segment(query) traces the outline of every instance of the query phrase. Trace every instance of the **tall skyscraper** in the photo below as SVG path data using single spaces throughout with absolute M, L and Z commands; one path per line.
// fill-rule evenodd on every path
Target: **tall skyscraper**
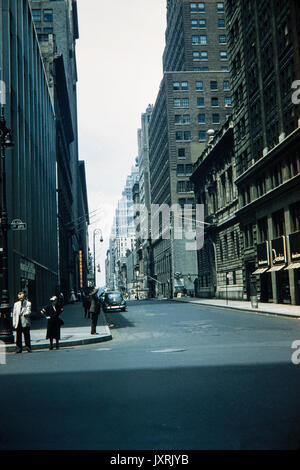
M 217 130 L 231 113 L 231 96 L 227 50 L 227 38 L 224 9 L 224 3 L 211 0 L 204 2 L 192 2 L 185 0 L 167 0 L 167 17 L 166 44 L 163 56 L 163 78 L 150 120 L 149 135 L 150 148 L 149 155 L 150 166 L 151 200 L 152 204 L 178 204 L 182 207 L 187 204 L 195 205 L 193 188 L 189 178 L 193 170 L 193 165 L 207 143 L 207 130 Z M 194 294 L 194 281 L 197 276 L 197 257 L 195 251 L 186 251 L 186 239 L 174 239 L 174 233 L 172 229 L 168 240 L 163 238 L 161 232 L 159 238 L 153 241 L 154 263 L 157 280 L 157 293 L 171 296 L 184 289 Z
M 138 182 L 139 178 L 138 159 L 136 159 L 136 164 L 132 167 L 130 175 L 127 176 L 125 186 L 121 198 L 118 202 L 115 214 L 110 240 L 110 249 L 109 256 L 114 263 L 113 269 L 111 268 L 110 275 L 114 278 L 109 280 L 109 284 L 121 290 L 125 290 L 126 274 L 126 258 L 128 251 L 133 251 L 135 247 L 135 231 L 134 212 L 133 193 L 132 195 L 133 186 Z

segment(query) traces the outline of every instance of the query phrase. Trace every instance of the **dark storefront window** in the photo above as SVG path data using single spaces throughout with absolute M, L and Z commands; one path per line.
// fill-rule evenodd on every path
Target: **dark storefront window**
M 290 290 L 289 281 L 289 276 L 287 271 L 286 270 L 282 270 L 277 273 L 277 279 L 278 299 L 278 303 L 283 303 L 290 304 L 291 302 Z

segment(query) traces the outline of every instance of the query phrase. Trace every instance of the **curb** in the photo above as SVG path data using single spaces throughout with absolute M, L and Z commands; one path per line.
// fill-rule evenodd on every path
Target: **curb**
M 229 305 L 220 305 L 204 303 L 195 302 L 195 301 L 182 300 L 170 299 L 176 302 L 189 303 L 195 305 L 201 306 L 202 307 L 206 307 L 204 306 L 219 308 L 235 310 L 248 312 L 256 314 L 273 315 L 273 316 L 293 318 L 296 319 L 300 319 L 300 313 L 299 315 L 295 315 L 286 313 L 282 313 L 270 312 L 263 310 L 246 307 L 240 307 Z
M 112 340 L 113 338 L 106 320 L 105 316 L 103 312 L 101 312 L 101 315 L 104 320 L 104 326 L 107 330 L 107 334 L 101 334 L 94 336 L 90 338 L 87 337 L 79 339 L 68 340 L 64 341 L 61 338 L 59 345 L 60 350 L 65 347 L 79 346 L 104 342 Z M 45 340 L 38 344 L 31 344 L 32 351 L 49 349 L 49 341 Z M 5 345 L 5 349 L 7 353 L 15 352 L 16 348 L 15 342 L 14 344 L 9 344 Z M 54 348 L 55 350 L 55 345 Z
M 59 348 L 61 349 L 65 347 L 75 346 L 79 346 L 83 345 L 92 344 L 108 341 L 112 340 L 112 336 L 110 333 L 109 335 L 101 336 L 96 337 L 77 340 L 73 340 L 62 342 L 59 343 Z M 32 344 L 31 347 L 32 351 L 37 350 L 42 350 L 49 349 L 49 342 L 45 343 L 37 344 Z M 8 344 L 10 345 L 6 345 L 6 352 L 15 352 L 16 347 L 15 344 Z M 55 345 L 54 348 L 55 350 Z

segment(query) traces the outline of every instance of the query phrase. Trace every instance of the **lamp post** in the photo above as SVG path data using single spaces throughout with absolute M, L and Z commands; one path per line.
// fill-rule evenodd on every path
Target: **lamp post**
M 11 131 L 6 127 L 6 123 L 4 115 L 4 107 L 1 108 L 0 127 L 1 164 L 1 185 L 2 189 L 1 196 L 1 221 L 2 243 L 2 292 L 0 310 L 0 340 L 6 344 L 14 342 L 14 337 L 12 331 L 10 315 L 9 294 L 8 267 L 8 233 L 9 227 L 7 209 L 6 186 L 5 150 L 5 149 L 13 146 Z
M 94 286 L 96 286 L 96 265 L 95 248 L 95 239 L 96 235 L 100 235 L 100 242 L 103 242 L 103 238 L 101 229 L 96 228 L 93 232 L 93 246 L 94 264 Z

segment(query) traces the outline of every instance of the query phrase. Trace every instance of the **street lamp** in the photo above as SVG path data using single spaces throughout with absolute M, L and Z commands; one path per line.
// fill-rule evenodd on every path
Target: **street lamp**
M 1 185 L 2 189 L 1 198 L 1 202 L 2 206 L 1 211 L 1 221 L 2 243 L 2 292 L 0 310 L 0 340 L 6 344 L 14 342 L 14 337 L 12 331 L 10 316 L 8 269 L 8 233 L 9 227 L 7 209 L 6 186 L 5 152 L 5 149 L 13 146 L 11 131 L 6 127 L 6 123 L 4 115 L 4 107 L 1 108 L 0 127 L 1 164 Z
M 93 246 L 94 264 L 94 286 L 96 286 L 96 265 L 95 248 L 95 237 L 100 234 L 100 242 L 103 242 L 103 238 L 101 229 L 96 228 L 93 232 Z

